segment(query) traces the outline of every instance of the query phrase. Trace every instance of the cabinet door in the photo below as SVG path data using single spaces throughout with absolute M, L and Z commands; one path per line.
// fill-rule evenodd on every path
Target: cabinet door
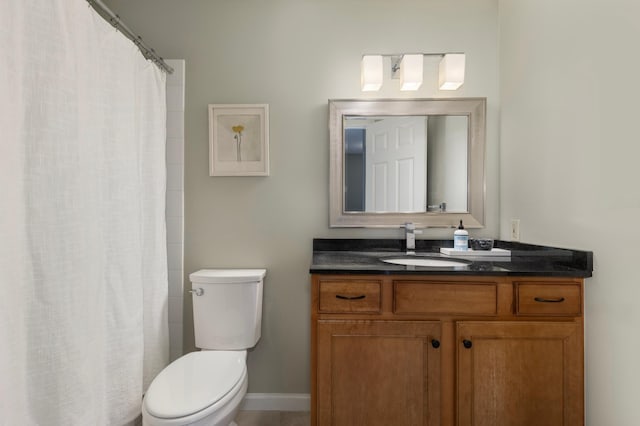
M 318 325 L 317 391 L 318 399 L 318 426 L 391 426 L 440 425 L 440 322 L 385 321 L 367 321 L 319 320 Z
M 461 322 L 457 324 L 457 409 L 459 426 L 529 426 L 574 426 L 583 424 L 583 349 L 582 326 L 580 322 Z

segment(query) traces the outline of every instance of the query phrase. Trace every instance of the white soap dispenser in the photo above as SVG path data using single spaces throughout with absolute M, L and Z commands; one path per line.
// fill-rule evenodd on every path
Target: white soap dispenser
M 462 220 L 460 220 L 459 226 L 454 233 L 454 250 L 467 251 L 468 249 L 468 244 L 469 236 L 468 232 L 464 228 Z

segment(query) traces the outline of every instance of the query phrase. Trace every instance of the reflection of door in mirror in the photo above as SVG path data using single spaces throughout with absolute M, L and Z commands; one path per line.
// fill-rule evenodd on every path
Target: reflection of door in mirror
M 420 212 L 426 210 L 426 146 L 426 116 L 410 117 L 387 117 L 378 120 L 366 127 L 366 139 L 365 174 L 368 178 L 369 185 L 366 186 L 366 197 L 365 212 Z
M 427 116 L 404 116 L 402 117 L 383 117 L 353 118 L 347 123 L 344 136 L 345 162 L 345 212 L 424 212 L 426 208 L 426 137 Z
M 344 197 L 345 212 L 383 213 L 388 212 L 466 212 L 468 208 L 467 202 L 468 154 L 468 116 L 433 115 L 429 116 L 380 116 L 360 117 L 350 116 L 345 120 L 344 147 Z

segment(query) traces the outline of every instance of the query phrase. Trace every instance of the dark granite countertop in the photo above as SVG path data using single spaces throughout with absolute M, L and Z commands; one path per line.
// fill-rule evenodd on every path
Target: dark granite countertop
M 452 247 L 452 240 L 416 240 L 416 255 L 406 256 L 405 241 L 389 239 L 313 239 L 313 258 L 310 272 L 316 274 L 417 274 L 430 275 L 547 276 L 591 278 L 593 269 L 593 252 L 518 243 L 496 240 L 494 247 L 512 251 L 510 257 L 488 257 L 450 256 L 440 254 L 440 247 Z M 464 261 L 465 265 L 452 267 L 431 267 L 398 265 L 382 262 L 382 258 L 401 257 L 412 257 L 439 258 Z

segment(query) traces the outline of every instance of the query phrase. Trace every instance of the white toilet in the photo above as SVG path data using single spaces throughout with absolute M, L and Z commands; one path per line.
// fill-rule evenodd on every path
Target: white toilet
M 195 343 L 201 351 L 189 353 L 176 360 L 159 373 L 147 390 L 142 405 L 143 425 L 154 426 L 181 426 L 186 425 L 209 426 L 231 426 L 246 392 L 248 381 L 246 363 L 246 349 L 254 347 L 261 335 L 263 280 L 266 274 L 264 269 L 206 269 L 189 274 L 192 285 Z

